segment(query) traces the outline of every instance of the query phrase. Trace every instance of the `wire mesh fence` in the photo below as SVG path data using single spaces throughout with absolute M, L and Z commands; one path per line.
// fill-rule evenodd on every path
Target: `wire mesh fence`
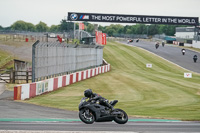
M 103 46 L 91 45 L 75 45 L 63 43 L 53 42 L 41 42 L 37 41 L 37 42 L 33 44 L 32 51 L 32 80 L 33 82 L 44 79 L 57 76 L 60 75 L 64 75 L 64 74 L 73 72 L 99 66 L 102 65 L 103 55 Z

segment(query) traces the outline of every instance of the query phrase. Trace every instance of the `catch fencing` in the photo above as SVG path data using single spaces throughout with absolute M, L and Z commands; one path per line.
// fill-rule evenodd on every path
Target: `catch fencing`
M 101 66 L 103 63 L 103 46 L 95 45 L 84 45 L 70 44 L 55 42 L 41 42 L 37 41 L 33 44 L 32 49 L 32 82 L 38 81 L 58 76 L 67 74 L 78 71 L 96 67 Z

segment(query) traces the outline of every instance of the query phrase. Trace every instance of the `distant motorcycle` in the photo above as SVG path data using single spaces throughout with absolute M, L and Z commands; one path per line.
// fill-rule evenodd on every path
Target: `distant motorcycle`
M 128 44 L 134 41 L 132 40 L 134 39 L 131 39 L 127 41 Z
M 79 117 L 81 120 L 83 122 L 87 124 L 91 124 L 95 122 L 101 122 L 114 121 L 119 124 L 125 124 L 128 120 L 128 116 L 125 111 L 124 111 L 120 109 L 114 109 L 112 110 L 107 107 L 104 106 L 99 104 L 94 100 L 90 100 L 86 101 L 87 98 L 85 97 L 83 98 L 82 98 L 80 103 L 79 106 Z M 114 107 L 118 101 L 119 100 L 114 100 L 109 103 Z
M 158 49 L 159 45 L 159 43 L 156 43 L 155 46 L 156 49 Z
M 184 49 L 182 49 L 182 54 L 185 55 L 186 50 Z
M 162 44 L 163 48 L 165 44 L 163 41 Z
M 196 54 L 195 56 L 194 54 L 193 59 L 196 64 L 197 59 L 198 59 Z

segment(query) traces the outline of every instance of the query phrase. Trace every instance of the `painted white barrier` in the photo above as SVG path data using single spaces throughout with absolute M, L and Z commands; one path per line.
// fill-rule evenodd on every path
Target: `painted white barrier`
M 101 69 L 103 68 L 99 67 L 98 66 L 99 70 L 99 74 L 103 73 L 102 72 Z
M 76 81 L 76 73 L 73 73 L 73 83 L 77 82 Z
M 91 76 L 91 69 L 88 69 L 88 78 L 92 77 Z
M 62 80 L 63 76 L 59 76 L 58 79 L 58 88 L 62 87 Z
M 70 75 L 66 75 L 66 85 L 69 85 L 70 79 Z
M 95 68 L 96 72 L 96 75 L 100 74 L 99 73 L 98 68 Z
M 82 71 L 79 71 L 81 72 L 77 72 L 79 73 L 78 77 L 78 81 L 81 81 L 82 73 Z
M 21 87 L 21 100 L 24 100 L 29 98 L 30 93 L 30 89 L 28 88 L 30 88 L 30 84 L 22 84 Z
M 87 78 L 86 77 L 87 70 L 84 71 L 83 80 Z

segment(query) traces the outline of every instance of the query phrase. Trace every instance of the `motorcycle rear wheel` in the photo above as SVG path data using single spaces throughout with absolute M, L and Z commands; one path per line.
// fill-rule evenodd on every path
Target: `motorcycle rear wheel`
M 125 111 L 124 111 L 120 109 L 115 109 L 115 111 L 121 112 L 121 115 L 117 115 L 114 119 L 115 122 L 119 124 L 123 124 L 127 123 L 128 119 L 128 116 Z
M 81 120 L 82 121 L 87 124 L 93 124 L 95 120 L 95 118 L 92 112 L 88 109 L 81 109 L 79 112 L 79 117 Z

